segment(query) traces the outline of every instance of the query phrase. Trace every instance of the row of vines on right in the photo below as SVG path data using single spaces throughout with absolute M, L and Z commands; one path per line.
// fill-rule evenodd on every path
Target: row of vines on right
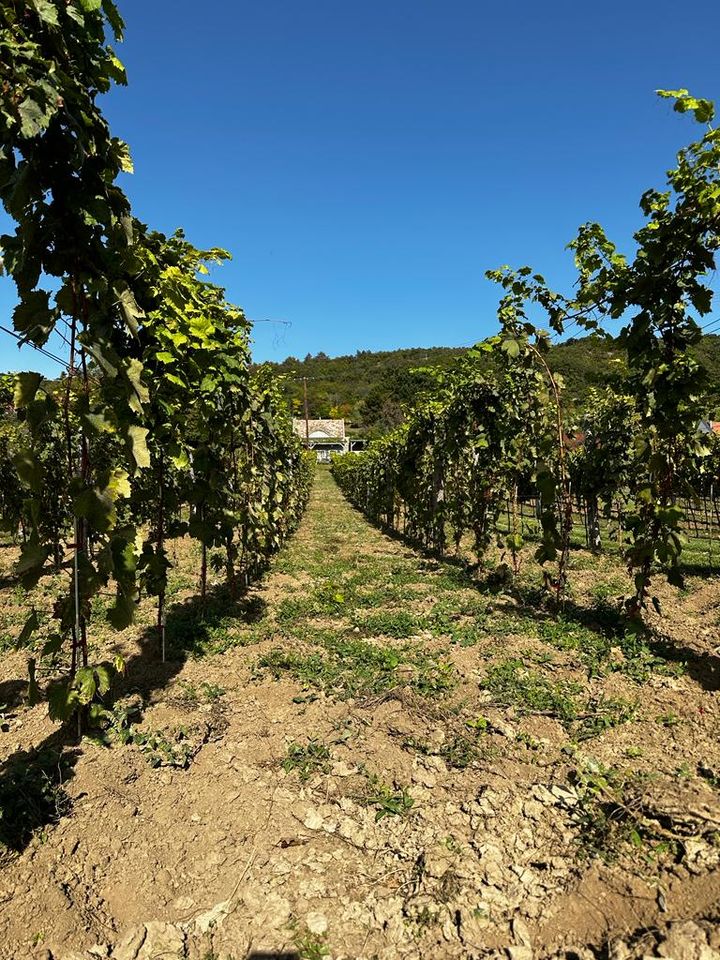
M 635 235 L 635 252 L 630 258 L 619 252 L 598 223 L 583 224 L 571 244 L 578 276 L 570 296 L 551 289 L 543 277 L 527 266 L 515 271 L 507 267 L 487 273 L 503 290 L 498 310 L 500 333 L 471 348 L 455 369 L 438 377 L 437 387 L 410 412 L 404 424 L 360 454 L 335 458 L 332 472 L 348 499 L 379 525 L 397 531 L 438 554 L 469 541 L 480 565 L 486 562 L 490 548 L 501 547 L 508 577 L 517 574 L 527 529 L 535 531 L 544 587 L 557 604 L 562 604 L 568 589 L 570 547 L 581 522 L 589 547 L 599 550 L 610 535 L 628 567 L 630 583 L 625 605 L 629 621 L 639 625 L 649 604 L 658 606 L 651 580 L 660 573 L 676 586 L 682 586 L 681 556 L 688 527 L 697 521 L 697 507 L 710 502 L 718 482 L 718 451 L 714 436 L 700 429 L 707 414 L 705 374 L 693 354 L 713 300 L 711 281 L 720 234 L 720 132 L 712 126 L 714 104 L 683 91 L 659 91 L 660 97 L 672 99 L 676 112 L 692 114 L 703 129 L 700 138 L 681 150 L 663 191 L 647 190 L 639 203 L 645 221 Z M 579 416 L 568 409 L 562 379 L 547 362 L 552 339 L 576 330 L 601 333 L 620 324 L 628 371 L 618 390 L 596 391 Z

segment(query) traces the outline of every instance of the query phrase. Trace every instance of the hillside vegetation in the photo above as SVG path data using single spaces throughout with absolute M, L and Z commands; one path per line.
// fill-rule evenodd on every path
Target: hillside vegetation
M 435 347 L 399 349 L 392 351 L 359 351 L 354 355 L 330 357 L 321 352 L 314 356 L 309 354 L 302 360 L 291 356 L 271 367 L 288 378 L 286 389 L 297 414 L 303 410 L 303 377 L 307 378 L 308 406 L 311 417 L 344 417 L 355 428 L 367 436 L 379 435 L 401 423 L 404 409 L 423 394 L 433 390 L 437 371 L 451 369 L 466 352 L 464 348 Z M 566 385 L 566 400 L 571 407 L 581 409 L 590 389 L 607 385 L 620 386 L 626 372 L 624 352 L 617 339 L 591 335 L 566 341 L 552 347 L 549 356 L 550 366 L 564 377 Z M 720 337 L 714 334 L 703 337 L 696 354 L 707 371 L 708 415 L 713 416 L 720 407 Z

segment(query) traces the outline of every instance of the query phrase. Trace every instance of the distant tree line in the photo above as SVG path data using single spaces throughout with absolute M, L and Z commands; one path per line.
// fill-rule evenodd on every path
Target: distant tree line
M 300 359 L 291 356 L 272 368 L 287 376 L 286 387 L 288 397 L 297 415 L 303 412 L 303 377 L 307 378 L 309 414 L 313 417 L 344 418 L 352 430 L 370 437 L 382 436 L 402 423 L 406 411 L 436 392 L 442 379 L 442 373 L 456 367 L 465 352 L 463 348 L 435 347 L 376 352 L 365 350 L 349 355 L 331 358 L 322 352 Z M 552 345 L 548 357 L 550 368 L 563 375 L 566 387 L 566 405 L 582 414 L 592 390 L 610 387 L 622 391 L 627 374 L 625 352 L 615 339 L 593 334 Z M 720 336 L 706 335 L 694 349 L 697 358 L 708 374 L 707 416 L 720 419 Z

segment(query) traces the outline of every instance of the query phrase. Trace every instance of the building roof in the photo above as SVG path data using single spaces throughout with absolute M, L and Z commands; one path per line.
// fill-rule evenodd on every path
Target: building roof
M 716 421 L 705 419 L 700 421 L 699 428 L 700 432 L 706 434 L 711 433 L 720 434 L 720 421 Z

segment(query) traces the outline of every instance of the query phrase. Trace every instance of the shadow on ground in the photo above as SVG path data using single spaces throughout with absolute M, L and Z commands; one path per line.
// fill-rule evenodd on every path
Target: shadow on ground
M 687 675 L 707 691 L 720 691 L 720 656 L 688 645 L 669 635 L 656 630 L 650 630 L 643 640 L 650 653 L 662 660 L 682 665 Z M 613 604 L 607 601 L 600 601 L 588 607 L 584 607 L 568 599 L 562 607 L 563 620 L 591 630 L 604 638 L 610 643 L 615 643 L 626 634 L 628 624 L 619 603 Z M 524 592 L 518 589 L 515 593 L 521 604 L 518 610 L 523 616 L 540 621 L 547 621 L 554 615 L 538 598 L 539 591 Z
M 0 859 L 4 850 L 19 851 L 24 849 L 37 831 L 44 827 L 58 822 L 72 808 L 72 802 L 65 789 L 65 785 L 71 777 L 80 754 L 79 748 L 65 749 L 61 734 L 57 733 L 47 739 L 36 750 L 16 752 L 3 766 L 0 772 Z
M 542 622 L 550 620 L 558 614 L 550 596 L 539 587 L 527 588 L 514 584 L 498 570 L 489 571 L 481 577 L 479 565 L 465 562 L 461 557 L 438 553 L 402 533 L 381 523 L 374 523 L 357 508 L 351 504 L 356 513 L 390 539 L 406 544 L 424 559 L 420 562 L 420 569 L 435 570 L 442 566 L 451 571 L 458 583 L 485 593 L 506 593 L 520 603 L 515 612 L 524 617 Z M 691 646 L 659 631 L 650 631 L 645 641 L 649 652 L 668 662 L 682 664 L 687 674 L 706 691 L 720 691 L 720 656 Z M 563 603 L 561 612 L 564 619 L 597 633 L 610 642 L 624 636 L 628 625 L 620 603 L 614 604 L 604 600 L 586 608 L 569 599 Z M 682 572 L 687 576 L 717 576 L 716 568 L 700 564 L 685 564 Z M 581 543 L 571 545 L 571 552 L 587 549 Z
M 71 808 L 71 800 L 65 788 L 82 753 L 82 747 L 77 741 L 77 720 L 73 719 L 55 731 L 34 748 L 15 752 L 0 765 L 0 857 L 4 850 L 20 852 L 27 846 L 38 830 L 58 822 Z M 138 653 L 128 659 L 124 676 L 117 678 L 103 705 L 110 708 L 120 697 L 139 692 L 145 702 L 152 693 L 166 687 L 182 669 L 188 658 L 206 654 L 208 642 L 220 624 L 229 627 L 234 623 L 256 623 L 265 617 L 266 605 L 259 596 L 246 593 L 234 598 L 224 586 L 210 593 L 204 602 L 198 597 L 170 607 L 166 618 L 167 662 L 160 662 L 158 636 L 155 628 L 146 629 L 140 638 Z M 20 703 L 27 685 L 24 681 L 8 681 L 0 686 L 0 704 Z
M 0 683 L 0 712 L 4 709 L 11 709 L 23 702 L 27 693 L 28 685 L 27 681 L 21 680 L 9 680 Z

